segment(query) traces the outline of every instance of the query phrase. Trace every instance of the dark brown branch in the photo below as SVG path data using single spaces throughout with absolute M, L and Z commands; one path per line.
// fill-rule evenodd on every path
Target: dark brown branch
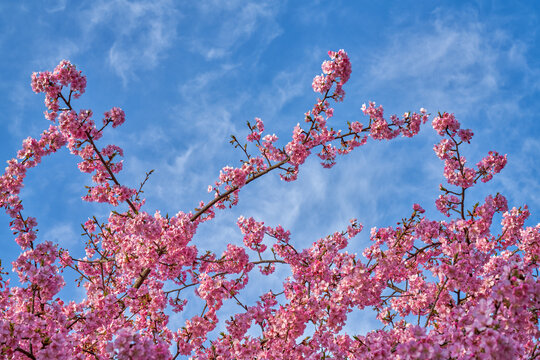
M 19 347 L 14 350 L 20 352 L 25 355 L 29 358 L 35 360 L 36 360 L 36 357 L 31 353 Z
M 215 198 L 207 204 L 191 217 L 190 219 L 192 222 L 198 219 L 202 215 L 209 209 L 218 202 L 226 198 L 240 187 L 234 186 L 224 193 Z M 245 185 L 264 175 L 273 170 L 287 163 L 290 159 L 288 156 L 286 159 L 258 173 L 246 181 L 244 184 Z

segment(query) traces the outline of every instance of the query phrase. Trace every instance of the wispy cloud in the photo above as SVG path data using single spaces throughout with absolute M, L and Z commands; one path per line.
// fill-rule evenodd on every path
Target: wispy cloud
M 72 248 L 79 243 L 81 238 L 80 233 L 76 233 L 73 228 L 71 224 L 63 223 L 64 224 L 59 224 L 46 231 L 44 235 L 43 234 L 43 239 L 59 244 L 60 247 L 65 248 Z
M 148 69 L 156 66 L 176 37 L 179 14 L 171 0 L 161 0 L 149 2 L 140 1 L 115 0 L 117 1 L 96 1 L 82 16 L 87 20 L 83 23 L 87 35 L 98 29 L 109 31 L 113 41 L 108 52 L 108 63 L 123 80 L 125 86 L 131 77 L 135 77 L 136 70 L 140 68 Z
M 45 0 L 44 2 L 46 5 L 46 11 L 49 13 L 53 13 L 63 11 L 65 10 L 67 4 L 67 0 Z
M 530 73 L 525 57 L 526 46 L 508 35 L 500 28 L 489 27 L 477 19 L 475 13 L 435 11 L 433 19 L 429 24 L 428 30 L 417 31 L 418 26 L 404 27 L 399 32 L 389 35 L 389 43 L 369 57 L 369 70 L 365 76 L 371 87 L 382 87 L 391 86 L 391 91 L 403 91 L 403 102 L 424 101 L 422 105 L 436 107 L 432 110 L 453 108 L 462 112 L 469 112 L 483 104 L 486 100 L 503 92 L 510 82 L 521 81 L 508 75 L 514 70 L 525 76 Z M 506 98 L 506 103 L 517 101 L 521 95 L 513 93 L 510 99 Z
M 247 4 L 243 1 L 221 1 L 211 0 L 197 2 L 198 16 L 205 19 L 206 24 L 211 23 L 218 24 L 214 29 L 204 28 L 204 34 L 199 34 L 195 40 L 190 40 L 192 51 L 200 53 L 208 59 L 219 59 L 228 55 L 250 39 L 257 32 L 257 49 L 262 45 L 270 43 L 274 38 L 280 35 L 282 31 L 275 18 L 279 10 L 279 2 L 261 1 Z
M 302 66 L 293 67 L 293 68 L 278 72 L 267 86 L 260 90 L 256 99 L 259 111 L 259 116 L 262 116 L 267 125 L 270 132 L 281 130 L 276 127 L 275 121 L 277 118 L 283 117 L 283 108 L 303 95 L 305 95 L 306 89 L 310 92 L 311 77 L 306 74 L 305 67 L 309 60 L 303 59 Z M 296 119 L 296 122 L 303 120 L 303 113 L 299 112 L 290 114 L 292 118 Z M 287 137 L 291 136 L 292 123 L 287 123 L 286 132 L 281 135 Z M 311 97 L 315 100 L 315 95 Z
M 212 89 L 214 87 L 215 83 L 220 81 L 228 74 L 238 69 L 239 65 L 237 64 L 224 63 L 218 68 L 195 75 L 193 78 L 189 79 L 180 85 L 178 90 L 181 95 L 184 102 L 192 101 L 201 95 L 205 96 L 205 101 L 209 98 L 208 94 Z

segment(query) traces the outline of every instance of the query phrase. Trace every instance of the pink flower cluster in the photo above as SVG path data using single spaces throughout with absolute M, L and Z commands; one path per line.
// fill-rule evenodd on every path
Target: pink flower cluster
M 435 204 L 437 209 L 448 217 L 443 221 L 429 219 L 421 204 L 413 204 L 411 215 L 393 226 L 370 229 L 370 243 L 361 256 L 347 252 L 348 243 L 363 230 L 354 218 L 344 231 L 331 233 L 304 249 L 297 249 L 289 231 L 280 226 L 269 226 L 251 217 L 241 217 L 236 221 L 242 235 L 219 255 L 192 241 L 200 224 L 215 218 L 215 210 L 238 204 L 241 187 L 276 169 L 287 182 L 295 179 L 301 166 L 315 149 L 325 168 L 335 164 L 337 155 L 345 155 L 371 139 L 388 141 L 398 136 L 413 137 L 428 119 L 427 110 L 384 119 L 384 109 L 372 102 L 362 108 L 369 122 L 354 121 L 338 131 L 330 101 L 341 101 L 352 69 L 345 51 L 329 52 L 330 60 L 322 63 L 323 74 L 313 80 L 313 89 L 323 95 L 305 115 L 306 128 L 296 124 L 290 142 L 279 148 L 277 135 L 265 135 L 263 121 L 257 118 L 246 139 L 259 153 L 255 156 L 233 136 L 231 143 L 246 156 L 240 167 L 224 167 L 214 185 L 209 187 L 215 198 L 191 212 L 179 212 L 173 216 L 144 212 L 140 192 L 119 183 L 115 175 L 122 170 L 123 150 L 116 145 L 96 146 L 106 126 L 116 127 L 125 121 L 125 113 L 117 107 L 105 112 L 102 129 L 96 129 L 91 110 L 74 111 L 70 96 L 83 94 L 86 78 L 65 60 L 53 71 L 33 75 L 33 91 L 45 93 L 49 120 L 59 120 L 37 139 L 27 138 L 0 178 L 0 204 L 12 218 L 10 225 L 22 252 L 12 264 L 21 284 L 14 286 L 0 273 L 0 357 L 10 359 L 171 359 L 187 356 L 196 359 L 448 359 L 532 359 L 540 357 L 539 340 L 540 285 L 537 278 L 540 258 L 540 225 L 525 226 L 530 213 L 526 206 L 509 209 L 506 198 L 498 193 L 471 207 L 465 200 L 470 187 L 488 181 L 505 167 L 506 157 L 492 151 L 473 168 L 467 167 L 462 147 L 472 139 L 473 131 L 462 129 L 452 113 L 438 114 L 431 125 L 443 138 L 433 149 L 444 164 L 445 183 Z M 79 170 L 91 174 L 95 186 L 89 187 L 85 200 L 128 205 L 126 212 L 112 211 L 107 219 L 90 218 L 83 224 L 86 256 L 80 258 L 37 236 L 37 220 L 22 215 L 23 207 L 19 196 L 27 170 L 65 145 L 81 159 Z M 290 274 L 277 291 L 265 291 L 254 304 L 244 304 L 243 295 L 255 265 L 263 275 L 270 276 L 280 266 Z M 351 311 L 373 309 L 381 326 L 364 334 L 353 334 L 347 326 Z M 73 273 L 86 296 L 82 300 L 65 302 L 57 294 L 66 284 L 63 273 Z M 237 304 L 240 310 L 223 323 L 220 334 L 214 333 L 228 304 Z M 191 289 L 202 307 L 189 317 L 186 310 L 198 304 L 186 292 Z M 179 329 L 171 326 L 171 313 L 184 320 Z M 497 216 L 503 217 L 498 230 L 493 222 Z
M 328 54 L 331 59 L 332 60 L 323 62 L 322 67 L 323 74 L 315 77 L 312 84 L 313 90 L 322 94 L 327 94 L 334 82 L 336 85 L 336 89 L 333 98 L 337 101 L 343 101 L 345 93 L 342 87 L 349 80 L 352 70 L 350 61 L 346 52 L 342 49 L 337 52 L 329 51 Z
M 402 119 L 393 114 L 390 118 L 391 122 L 389 122 L 383 117 L 384 109 L 380 104 L 378 108 L 374 102 L 370 102 L 369 106 L 363 105 L 361 110 L 370 117 L 370 121 L 369 125 L 370 129 L 370 134 L 373 139 L 380 140 L 390 140 L 401 134 L 406 137 L 411 137 L 419 133 L 421 123 L 426 123 L 428 119 L 428 115 L 426 110 L 422 108 L 419 113 L 404 113 Z
M 260 140 L 262 132 L 264 131 L 264 124 L 260 118 L 255 118 L 256 124 L 253 128 L 251 126 L 248 121 L 248 125 L 250 128 L 251 132 L 247 137 L 247 141 L 251 142 Z
M 458 153 L 458 146 L 463 142 L 469 143 L 473 135 L 472 131 L 468 129 L 461 129 L 458 121 L 454 118 L 453 114 L 444 113 L 433 120 L 433 126 L 441 136 L 447 136 L 434 146 L 434 151 L 440 159 L 445 161 L 445 167 L 444 174 L 450 184 L 464 188 L 471 187 L 480 177 L 482 182 L 486 182 L 492 179 L 493 175 L 500 172 L 506 164 L 507 160 L 506 155 L 502 156 L 496 152 L 490 151 L 487 156 L 480 161 L 477 165 L 477 170 L 465 166 L 466 162 L 466 158 Z M 438 207 L 440 211 L 444 206 L 442 204 Z
M 112 359 L 123 360 L 140 359 L 157 360 L 170 358 L 169 352 L 165 344 L 155 344 L 151 338 L 141 336 L 135 333 L 130 328 L 125 328 L 119 330 L 116 334 L 116 339 L 107 345 L 107 350 Z
M 66 60 L 64 60 L 51 72 L 47 71 L 39 73 L 33 73 L 32 78 L 31 85 L 34 92 L 38 93 L 42 92 L 46 94 L 45 100 L 45 104 L 48 110 L 50 110 L 45 112 L 45 117 L 53 122 L 56 118 L 59 108 L 58 100 L 61 95 L 62 87 L 70 87 L 69 99 L 73 93 L 74 98 L 79 98 L 85 92 L 86 84 L 86 77 L 82 75 L 81 71 L 77 71 L 76 67 Z
M 490 151 L 487 157 L 483 158 L 477 165 L 479 174 L 481 175 L 481 182 L 487 182 L 493 178 L 493 175 L 499 173 L 505 166 L 507 162 L 507 156 L 500 155 L 496 152 Z
M 460 128 L 459 122 L 455 119 L 454 114 L 445 113 L 441 114 L 433 119 L 432 124 L 433 128 L 437 131 L 439 135 L 443 136 L 447 134 L 451 136 L 455 136 L 457 132 Z
M 104 118 L 103 122 L 105 126 L 109 123 L 112 123 L 112 127 L 114 128 L 124 123 L 125 119 L 125 114 L 123 110 L 119 108 L 115 107 L 114 106 L 111 110 L 104 113 Z

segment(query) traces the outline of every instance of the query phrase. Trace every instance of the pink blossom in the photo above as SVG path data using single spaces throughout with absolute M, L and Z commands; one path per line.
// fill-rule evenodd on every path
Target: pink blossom
M 525 225 L 531 215 L 527 206 L 509 208 L 505 197 L 496 193 L 475 204 L 468 189 L 489 180 L 505 166 L 507 157 L 492 151 L 473 168 L 467 167 L 464 148 L 472 138 L 472 131 L 463 129 L 453 114 L 441 113 L 431 123 L 442 139 L 433 149 L 444 163 L 445 184 L 434 204 L 446 219 L 433 218 L 418 204 L 413 204 L 411 213 L 392 226 L 371 228 L 370 245 L 359 255 L 348 251 L 348 243 L 356 240 L 363 227 L 354 218 L 345 228 L 322 237 L 302 249 L 290 232 L 279 225 L 268 225 L 251 217 L 238 217 L 238 237 L 206 249 L 196 235 L 200 224 L 216 219 L 217 210 L 237 205 L 244 186 L 275 170 L 286 181 L 294 181 L 310 155 L 315 151 L 326 168 L 368 141 L 415 136 L 428 118 L 427 110 L 384 118 L 384 108 L 372 102 L 362 107 L 366 120 L 343 124 L 333 117 L 332 102 L 342 101 L 351 71 L 348 55 L 342 50 L 330 53 L 312 87 L 323 95 L 303 116 L 304 123 L 293 128 L 291 140 L 278 147 L 278 136 L 267 134 L 260 118 L 248 126 L 247 145 L 233 141 L 245 155 L 238 166 L 225 166 L 209 190 L 215 194 L 208 202 L 201 201 L 194 210 L 168 215 L 144 212 L 142 192 L 122 184 L 116 176 L 123 168 L 123 150 L 115 145 L 99 146 L 105 128 L 96 129 L 91 110 L 75 111 L 69 94 L 82 95 L 87 79 L 69 62 L 63 61 L 52 71 L 32 75 L 32 90 L 44 94 L 48 119 L 58 121 L 36 138 L 26 138 L 0 178 L 0 204 L 11 218 L 10 227 L 22 252 L 11 265 L 20 282 L 14 284 L 0 271 L 0 354 L 2 358 L 106 359 L 168 359 L 186 356 L 196 359 L 335 359 L 525 359 L 538 357 L 540 225 Z M 92 217 L 83 224 L 84 254 L 60 248 L 38 232 L 37 219 L 25 215 L 20 195 L 27 171 L 64 146 L 81 158 L 78 169 L 92 176 L 84 200 L 120 206 L 104 217 Z M 348 327 L 352 310 L 372 310 L 381 328 L 355 335 Z M 69 302 L 58 294 L 73 276 L 83 296 Z M 123 111 L 115 107 L 105 114 L 104 125 L 118 126 L 126 120 Z M 247 289 L 256 267 L 268 280 Z M 249 303 L 245 292 L 269 285 L 255 301 Z M 225 322 L 222 314 L 232 308 L 234 312 Z M 276 287 L 276 275 L 285 274 Z
M 452 137 L 456 134 L 460 126 L 459 122 L 455 119 L 454 114 L 444 113 L 443 114 L 434 118 L 432 124 L 433 128 L 440 134 L 438 135 L 444 136 L 447 131 Z
M 488 155 L 484 158 L 477 164 L 479 175 L 481 175 L 481 181 L 486 182 L 492 179 L 493 175 L 499 173 L 505 166 L 507 162 L 507 157 L 505 154 L 504 156 L 500 155 L 496 152 L 490 151 Z
M 112 108 L 112 109 L 104 113 L 104 119 L 103 121 L 104 125 L 109 124 L 107 123 L 112 123 L 112 127 L 115 128 L 119 126 L 124 123 L 125 119 L 125 114 L 123 110 L 119 108 L 115 107 Z

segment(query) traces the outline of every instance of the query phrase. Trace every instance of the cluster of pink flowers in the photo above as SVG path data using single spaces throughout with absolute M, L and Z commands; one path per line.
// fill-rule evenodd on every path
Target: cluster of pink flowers
M 107 350 L 111 358 L 119 360 L 145 359 L 152 360 L 168 359 L 169 350 L 161 344 L 157 345 L 149 338 L 145 338 L 134 332 L 129 328 L 125 328 L 117 331 L 115 340 L 107 345 Z
M 529 212 L 527 206 L 509 209 L 506 198 L 498 193 L 471 207 L 464 202 L 470 187 L 489 180 L 506 166 L 506 157 L 492 151 L 473 168 L 468 167 L 461 147 L 472 140 L 473 132 L 462 128 L 453 114 L 441 113 L 431 121 L 434 130 L 443 137 L 433 150 L 444 163 L 445 186 L 440 185 L 441 194 L 434 204 L 447 218 L 443 221 L 429 219 L 421 204 L 413 204 L 411 215 L 392 227 L 370 229 L 371 245 L 360 256 L 346 252 L 347 245 L 363 228 L 354 218 L 346 229 L 317 240 L 309 248 L 297 249 L 289 231 L 280 226 L 269 226 L 251 217 L 239 217 L 237 224 L 242 235 L 236 245 L 230 242 L 220 256 L 192 243 L 200 223 L 214 219 L 216 209 L 237 205 L 241 188 L 275 169 L 285 181 L 295 180 L 302 165 L 315 150 L 325 168 L 335 164 L 338 155 L 344 155 L 372 140 L 390 140 L 398 136 L 413 137 L 428 119 L 427 110 L 384 118 L 384 108 L 371 102 L 361 110 L 370 119 L 366 122 L 354 121 L 339 131 L 330 102 L 344 100 L 343 87 L 352 72 L 346 52 L 329 52 L 330 60 L 322 63 L 323 74 L 313 80 L 313 89 L 323 95 L 305 115 L 306 128 L 296 124 L 290 141 L 280 148 L 276 134 L 265 134 L 263 120 L 256 118 L 245 140 L 259 151 L 256 156 L 233 136 L 231 143 L 246 156 L 239 167 L 224 167 L 214 185 L 209 187 L 215 198 L 190 212 L 179 212 L 173 216 L 144 212 L 141 191 L 120 184 L 115 175 L 122 170 L 123 150 L 116 145 L 96 146 L 106 126 L 116 127 L 125 121 L 125 113 L 118 107 L 104 113 L 103 127 L 97 130 L 90 110 L 74 111 L 71 100 L 84 92 L 86 78 L 65 60 L 55 70 L 32 75 L 32 90 L 45 93 L 48 119 L 57 121 L 37 139 L 27 138 L 0 178 L 0 204 L 12 218 L 10 225 L 22 252 L 12 264 L 21 284 L 13 287 L 0 271 L 0 357 L 10 359 L 170 359 L 188 356 L 198 359 L 448 359 L 532 359 L 540 357 L 539 338 L 540 285 L 538 281 L 538 264 L 540 260 L 540 225 L 525 227 Z M 65 145 L 81 159 L 79 170 L 91 174 L 94 183 L 83 200 L 128 205 L 126 212 L 112 211 L 107 219 L 90 218 L 83 224 L 86 256 L 78 258 L 49 241 L 37 237 L 37 219 L 22 216 L 23 206 L 19 196 L 27 170 Z M 263 275 L 270 276 L 281 265 L 290 271 L 279 292 L 264 292 L 254 304 L 244 304 L 241 297 L 256 266 Z M 352 310 L 373 309 L 382 326 L 365 334 L 350 334 L 347 329 L 348 315 Z M 66 284 L 62 272 L 75 273 L 86 294 L 83 300 L 64 302 L 57 294 Z M 221 320 L 219 313 L 228 302 L 237 303 L 242 310 L 224 321 L 224 333 L 213 334 Z M 187 289 L 192 289 L 204 308 L 186 319 Z M 171 312 L 185 317 L 184 325 L 177 329 L 170 325 Z M 503 217 L 499 234 L 493 223 L 495 216 Z
M 85 92 L 86 86 L 86 77 L 82 75 L 81 71 L 77 71 L 75 66 L 65 59 L 51 72 L 47 71 L 39 73 L 33 73 L 31 85 L 34 92 L 38 93 L 42 92 L 46 94 L 45 100 L 45 104 L 48 110 L 45 113 L 45 117 L 53 122 L 56 119 L 59 108 L 58 100 L 62 93 L 63 87 L 70 87 L 69 98 L 73 97 L 78 98 Z
M 420 113 L 406 113 L 400 118 L 395 115 L 390 116 L 391 123 L 389 122 L 383 117 L 384 109 L 380 104 L 378 108 L 374 102 L 369 102 L 369 106 L 363 105 L 361 110 L 370 117 L 370 121 L 369 125 L 371 138 L 378 140 L 390 140 L 400 135 L 400 134 L 406 137 L 412 137 L 418 133 L 420 129 L 420 125 L 427 122 L 428 118 L 427 112 L 424 108 L 420 109 Z
M 496 152 L 490 151 L 488 155 L 480 161 L 477 165 L 479 173 L 482 177 L 481 181 L 487 182 L 493 178 L 493 175 L 499 173 L 503 169 L 507 162 L 507 155 L 500 155 Z
M 439 143 L 434 146 L 434 151 L 440 159 L 445 161 L 445 167 L 444 174 L 450 184 L 461 187 L 467 188 L 473 186 L 480 177 L 483 183 L 491 180 L 494 174 L 498 173 L 505 167 L 507 160 L 506 155 L 502 156 L 497 153 L 492 151 L 476 165 L 477 170 L 465 166 L 466 162 L 466 158 L 458 153 L 458 146 L 463 142 L 469 143 L 473 136 L 473 132 L 468 129 L 461 129 L 459 123 L 452 114 L 445 113 L 433 119 L 433 126 L 441 136 L 449 136 L 443 138 Z M 443 207 L 441 199 L 439 209 Z M 454 203 L 456 201 L 449 201 Z
M 336 83 L 336 88 L 333 97 L 336 101 L 343 101 L 345 93 L 342 87 L 349 80 L 352 70 L 350 61 L 347 54 L 344 50 L 339 50 L 338 52 L 330 51 L 327 53 L 332 60 L 323 62 L 322 67 L 323 74 L 315 77 L 312 84 L 314 91 L 324 94 L 328 93 L 334 83 Z
M 119 108 L 115 107 L 114 106 L 111 110 L 104 113 L 104 118 L 103 122 L 105 126 L 109 123 L 112 123 L 112 127 L 114 128 L 119 126 L 124 123 L 125 119 L 125 114 L 123 110 Z
M 443 136 L 447 134 L 454 137 L 460 128 L 460 123 L 455 118 L 454 114 L 450 114 L 446 112 L 434 118 L 432 124 L 433 128 L 437 131 L 439 135 Z

